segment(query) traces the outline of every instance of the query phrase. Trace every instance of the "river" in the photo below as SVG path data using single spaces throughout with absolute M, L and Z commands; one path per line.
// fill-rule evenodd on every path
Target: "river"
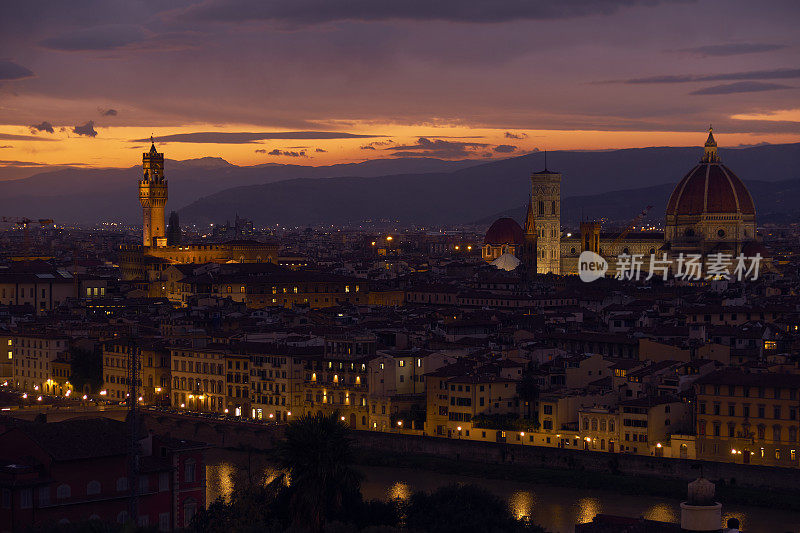
M 552 533 L 573 533 L 575 523 L 590 522 L 596 514 L 602 513 L 664 521 L 678 522 L 680 518 L 679 500 L 647 496 L 623 495 L 612 492 L 548 486 L 514 481 L 451 475 L 413 469 L 369 466 L 360 468 L 365 476 L 362 486 L 362 493 L 366 499 L 407 498 L 413 491 L 432 490 L 451 483 L 470 483 L 484 487 L 507 501 L 513 513 L 519 516 L 530 516 L 533 521 Z M 219 497 L 228 497 L 235 487 L 268 479 L 276 472 L 265 454 L 213 449 L 207 455 L 207 503 Z M 739 518 L 743 533 L 800 533 L 800 513 L 773 509 L 736 505 L 726 506 L 723 501 L 723 520 L 733 517 Z

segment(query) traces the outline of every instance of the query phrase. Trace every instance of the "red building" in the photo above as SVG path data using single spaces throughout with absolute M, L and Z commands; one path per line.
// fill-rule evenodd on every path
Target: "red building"
M 128 425 L 123 422 L 102 418 L 75 419 L 56 423 L 32 423 L 7 418 L 0 421 L 0 532 L 20 531 L 28 526 L 70 522 L 84 522 L 91 519 L 123 523 L 131 519 L 128 513 L 131 494 L 128 469 Z M 197 511 L 205 507 L 205 444 L 157 436 L 143 431 L 139 441 L 140 451 L 138 485 L 138 525 L 155 527 L 160 531 L 169 531 L 186 526 Z

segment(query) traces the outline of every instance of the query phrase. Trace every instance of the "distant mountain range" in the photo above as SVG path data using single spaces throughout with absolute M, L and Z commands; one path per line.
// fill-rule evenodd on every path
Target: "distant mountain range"
M 544 154 L 537 153 L 477 165 L 450 172 L 385 176 L 366 179 L 347 177 L 324 179 L 293 179 L 261 185 L 231 188 L 197 200 L 180 211 L 182 220 L 203 223 L 219 220 L 237 211 L 261 224 L 287 224 L 291 225 L 356 223 L 367 220 L 393 220 L 402 225 L 424 225 L 468 223 L 521 206 L 530 193 L 529 173 L 544 168 Z M 548 166 L 562 172 L 562 215 L 565 220 L 579 220 L 582 214 L 588 217 L 630 218 L 650 204 L 655 206 L 654 215 L 661 216 L 670 191 L 700 158 L 702 148 L 646 148 L 596 152 L 552 152 L 547 155 Z M 762 146 L 740 149 L 720 150 L 723 162 L 744 180 L 771 183 L 800 179 L 800 144 Z M 780 194 L 766 197 L 756 196 L 758 212 L 788 212 L 795 208 L 791 198 Z
M 0 181 L 0 216 L 26 216 L 32 218 L 51 218 L 59 222 L 93 223 L 104 220 L 141 224 L 141 208 L 138 201 L 138 180 L 141 175 L 141 165 L 129 168 L 91 169 L 68 168 L 40 173 L 24 179 Z M 236 166 L 220 158 L 209 157 L 182 161 L 166 160 L 165 174 L 169 182 L 169 197 L 167 211 L 177 210 L 201 197 L 232 187 L 267 183 L 294 178 L 323 178 L 343 175 L 369 177 L 400 173 L 445 172 L 456 170 L 480 163 L 472 160 L 448 161 L 432 158 L 408 158 L 371 160 L 358 163 L 317 166 L 268 164 L 252 166 Z M 235 212 L 221 214 L 221 220 L 234 217 Z
M 320 167 L 272 164 L 244 167 L 216 158 L 165 162 L 170 194 L 167 210 L 179 210 L 182 223 L 210 223 L 233 218 L 235 214 L 253 219 L 258 224 L 308 225 L 358 223 L 369 220 L 392 220 L 401 225 L 459 224 L 487 220 L 499 213 L 519 211 L 530 192 L 530 172 L 543 169 L 545 154 L 537 153 L 495 161 L 446 161 L 430 158 L 387 159 Z M 566 222 L 580 217 L 629 219 L 650 203 L 655 206 L 651 216 L 661 217 L 669 192 L 701 156 L 702 148 L 659 147 L 605 151 L 559 151 L 547 153 L 547 166 L 562 173 L 562 216 Z M 38 174 L 25 179 L 0 182 L 0 215 L 48 218 L 63 222 L 96 222 L 104 219 L 136 224 L 141 219 L 137 193 L 140 166 L 123 169 L 66 169 Z M 760 220 L 765 216 L 796 216 L 800 189 L 792 180 L 800 180 L 800 143 L 720 150 L 723 162 L 751 186 Z

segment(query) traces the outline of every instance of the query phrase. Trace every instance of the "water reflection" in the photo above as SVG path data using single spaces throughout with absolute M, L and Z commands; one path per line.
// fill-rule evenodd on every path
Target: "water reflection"
M 220 497 L 229 502 L 231 495 L 235 489 L 257 484 L 265 485 L 271 482 L 280 474 L 280 470 L 270 463 L 265 455 L 216 450 L 210 450 L 207 456 L 206 477 L 206 501 L 209 503 Z M 285 480 L 288 484 L 288 475 Z
M 403 482 L 398 481 L 391 485 L 387 491 L 388 499 L 408 500 L 411 495 L 411 490 L 408 484 Z
M 235 483 L 234 477 L 239 468 L 228 462 L 221 462 L 214 464 L 209 464 L 206 469 L 206 482 L 208 502 L 212 501 L 218 497 L 222 498 L 228 502 L 233 491 Z M 213 497 L 209 494 L 209 492 L 213 492 Z
M 675 506 L 667 503 L 659 503 L 652 506 L 644 512 L 643 517 L 648 520 L 667 522 L 679 522 L 679 515 Z
M 595 515 L 599 514 L 601 507 L 599 499 L 592 497 L 586 497 L 578 500 L 576 505 L 578 510 L 577 517 L 577 523 L 587 523 L 592 521 Z
M 517 519 L 533 516 L 534 500 L 534 495 L 528 491 L 516 491 L 509 497 L 509 507 Z
M 518 517 L 527 516 L 551 533 L 573 533 L 575 524 L 589 522 L 599 513 L 603 513 L 677 523 L 679 519 L 679 500 L 636 495 L 624 495 L 598 490 L 546 486 L 529 483 L 442 474 L 430 471 L 384 467 L 363 467 L 362 493 L 366 499 L 408 499 L 414 491 L 431 491 L 451 483 L 469 483 L 481 486 L 507 501 L 513 514 Z M 274 479 L 278 472 L 270 462 L 268 454 L 260 454 L 213 449 L 208 452 L 206 479 L 207 499 L 209 503 L 218 497 L 229 498 L 234 489 L 245 487 L 250 483 L 265 483 Z M 735 505 L 723 507 L 724 520 L 737 517 L 746 533 L 773 533 L 789 531 L 800 531 L 800 513 Z

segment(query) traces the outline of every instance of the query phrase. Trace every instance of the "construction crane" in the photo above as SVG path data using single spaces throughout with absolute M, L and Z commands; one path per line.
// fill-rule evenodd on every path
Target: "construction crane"
M 615 239 L 609 247 L 609 254 L 613 255 L 617 255 L 619 254 L 614 254 L 616 247 L 630 232 L 647 214 L 653 207 L 652 205 L 648 205 L 635 217 Z
M 9 223 L 22 228 L 24 233 L 23 238 L 23 252 L 28 253 L 30 246 L 29 224 L 33 223 L 37 223 L 42 227 L 50 225 L 54 223 L 53 219 L 46 218 L 36 219 L 36 220 L 25 217 L 1 217 L 0 222 L 5 223 Z

